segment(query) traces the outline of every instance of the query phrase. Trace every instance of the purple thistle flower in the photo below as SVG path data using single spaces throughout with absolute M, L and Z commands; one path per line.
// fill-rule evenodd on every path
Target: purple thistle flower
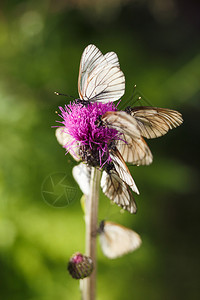
M 63 146 L 69 152 L 77 152 L 77 146 L 78 148 L 78 154 L 82 160 L 86 162 L 88 165 L 101 167 L 105 164 L 111 162 L 109 151 L 110 146 L 115 144 L 117 140 L 121 140 L 121 133 L 115 129 L 103 126 L 98 126 L 98 119 L 108 111 L 115 111 L 117 110 L 116 106 L 112 103 L 103 103 L 99 102 L 89 103 L 88 105 L 84 106 L 76 101 L 65 106 L 65 108 L 59 107 L 63 121 L 61 122 L 64 126 L 65 133 L 69 134 L 70 141 Z

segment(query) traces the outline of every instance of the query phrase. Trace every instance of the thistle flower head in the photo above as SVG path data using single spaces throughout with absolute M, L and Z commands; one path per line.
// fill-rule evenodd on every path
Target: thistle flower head
M 104 114 L 108 111 L 116 111 L 117 109 L 113 103 L 102 103 L 98 102 L 90 103 L 87 105 L 83 105 L 75 101 L 64 107 L 66 108 L 59 107 L 61 112 L 61 116 L 63 119 L 62 123 L 65 128 L 65 132 L 71 136 L 71 142 L 66 144 L 65 147 L 67 151 L 73 150 L 75 148 L 79 145 L 79 154 L 84 162 L 85 160 L 89 165 L 94 166 L 101 166 L 105 163 L 111 161 L 109 154 L 109 146 L 113 144 L 116 140 L 120 138 L 120 133 L 115 129 L 103 126 L 98 126 L 98 121 L 100 116 Z
M 82 279 L 86 277 L 90 276 L 93 270 L 93 263 L 91 258 L 82 254 L 78 252 L 79 253 L 75 253 L 70 259 L 68 265 L 68 270 L 71 276 L 76 279 Z

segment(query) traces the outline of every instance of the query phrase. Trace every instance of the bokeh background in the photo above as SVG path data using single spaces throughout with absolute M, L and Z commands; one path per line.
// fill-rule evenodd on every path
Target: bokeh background
M 80 299 L 78 282 L 70 277 L 66 269 L 68 259 L 76 251 L 84 252 L 84 221 L 80 203 L 81 193 L 71 174 L 72 167 L 76 164 L 64 151 L 55 139 L 53 126 L 59 118 L 55 112 L 59 106 L 70 102 L 70 97 L 57 97 L 52 92 L 59 91 L 77 97 L 77 81 L 80 58 L 83 50 L 88 44 L 93 43 L 103 52 L 114 51 L 119 55 L 121 67 L 126 77 L 126 92 L 120 105 L 133 94 L 133 86 L 137 83 L 137 92 L 143 95 L 145 101 L 155 106 L 166 107 L 179 110 L 183 114 L 184 124 L 160 139 L 148 141 L 154 156 L 154 163 L 149 167 L 129 167 L 141 193 L 136 199 L 138 206 L 138 212 L 135 216 L 128 213 L 121 214 L 119 208 L 111 205 L 108 199 L 101 193 L 100 202 L 99 220 L 106 218 L 134 229 L 141 235 L 143 242 L 142 247 L 135 252 L 115 260 L 109 260 L 103 256 L 98 244 L 98 279 L 97 300 L 159 299 L 199 299 L 200 270 L 199 215 L 200 206 L 199 191 L 199 153 L 200 77 L 200 6 L 199 1 L 173 0 L 116 0 L 59 0 L 55 1 L 49 0 L 9 0 L 1 1 L 0 8 L 0 156 L 0 296 L 2 300 L 29 300 Z M 70 204 L 60 208 L 50 205 L 44 201 L 41 193 L 45 179 L 52 173 L 65 173 L 68 186 L 73 187 L 77 191 Z

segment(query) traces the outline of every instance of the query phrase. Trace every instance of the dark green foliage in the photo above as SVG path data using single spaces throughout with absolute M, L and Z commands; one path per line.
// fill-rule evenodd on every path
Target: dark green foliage
M 142 247 L 132 254 L 110 261 L 98 252 L 98 299 L 108 300 L 112 299 L 119 300 L 142 299 L 146 300 L 197 299 L 200 245 L 198 241 L 199 231 L 199 129 L 200 101 L 199 80 L 200 76 L 199 33 L 198 3 L 175 1 L 172 7 L 166 7 L 167 1 L 158 1 L 161 5 L 156 7 L 157 1 L 141 1 L 143 3 L 127 1 L 118 6 L 119 1 L 102 1 L 102 5 L 93 7 L 90 0 L 85 6 L 76 6 L 74 1 L 5 1 L 1 4 L 0 31 L 0 59 L 1 63 L 0 80 L 0 139 L 0 199 L 0 288 L 2 299 L 37 300 L 71 299 L 76 300 L 80 298 L 77 282 L 71 279 L 66 270 L 66 264 L 71 254 L 77 251 L 84 253 L 84 226 L 83 215 L 79 202 L 82 193 L 78 190 L 76 197 L 70 204 L 60 208 L 48 205 L 42 197 L 41 188 L 46 177 L 56 172 L 67 173 L 66 185 L 78 188 L 70 173 L 75 163 L 70 155 L 66 155 L 56 140 L 52 126 L 56 125 L 58 106 L 69 102 L 71 98 L 54 96 L 53 92 L 58 91 L 77 97 L 77 83 L 79 63 L 82 52 L 89 43 L 94 43 L 103 53 L 114 51 L 118 54 L 121 66 L 126 78 L 126 93 L 120 105 L 132 105 L 142 93 L 144 99 L 136 105 L 152 105 L 179 110 L 183 115 L 184 121 L 183 125 L 159 139 L 148 141 L 154 156 L 153 165 L 146 167 L 129 167 L 140 191 L 140 196 L 136 196 L 139 212 L 134 216 L 127 213 L 120 215 L 118 207 L 111 206 L 108 199 L 101 193 L 99 218 L 112 220 L 134 229 L 141 235 L 143 242 Z M 136 83 L 136 97 L 127 103 Z

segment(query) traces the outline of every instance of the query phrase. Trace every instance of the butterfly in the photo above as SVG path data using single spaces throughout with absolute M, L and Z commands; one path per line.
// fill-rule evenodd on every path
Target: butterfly
M 111 146 L 109 151 L 110 153 L 110 157 L 112 160 L 112 162 L 117 173 L 121 180 L 131 187 L 131 188 L 135 193 L 139 194 L 139 192 L 136 185 L 128 168 L 122 156 L 118 150 L 116 146 Z
M 109 52 L 104 55 L 101 52 L 96 46 L 91 44 L 86 47 L 82 55 L 79 68 L 78 87 L 79 96 L 82 102 L 95 102 L 95 101 L 104 103 L 117 100 L 123 96 L 125 89 L 125 78 L 123 73 L 120 69 L 120 67 L 117 55 L 113 52 Z
M 177 127 L 181 125 L 183 121 L 182 114 L 177 111 L 169 109 L 163 108 L 143 106 L 140 106 L 136 107 L 128 107 L 124 110 L 132 117 L 133 117 L 134 123 L 136 122 L 139 130 L 142 136 L 149 139 L 154 138 L 156 138 L 166 134 L 169 130 Z
M 102 126 L 106 126 L 117 130 L 122 133 L 121 141 L 118 141 L 117 147 L 126 162 L 138 165 L 147 165 L 151 163 L 153 159 L 151 152 L 145 141 L 143 138 L 149 138 L 147 139 L 159 137 L 166 134 L 169 130 L 181 125 L 183 121 L 182 115 L 177 111 L 169 109 L 153 107 L 141 106 L 136 107 L 128 107 L 123 111 L 108 111 L 102 116 L 98 122 Z
M 118 130 L 122 135 L 120 140 L 118 140 L 116 146 L 119 151 L 125 162 L 127 162 L 138 165 L 148 165 L 152 162 L 153 158 L 152 154 L 148 146 L 142 136 L 136 120 L 132 116 L 127 113 L 123 111 L 109 111 L 101 116 L 101 120 L 98 121 L 101 126 L 106 126 Z
M 127 183 L 120 178 L 117 172 L 113 166 L 108 169 L 103 171 L 100 184 L 103 192 L 109 199 L 122 208 L 130 212 L 131 213 L 136 213 L 137 211 L 137 207 L 132 193 Z
M 84 163 L 80 163 L 80 164 L 73 167 L 72 172 L 74 178 L 78 184 L 82 192 L 87 196 L 89 195 L 90 189 L 90 185 L 91 171 L 91 167 L 88 166 Z
M 98 231 L 100 235 L 100 244 L 103 254 L 107 257 L 111 259 L 113 259 L 122 256 L 135 250 L 140 247 L 140 246 L 142 242 L 140 236 L 134 231 L 130 229 L 116 223 L 109 221 L 101 221 Z
M 129 135 L 125 134 L 123 134 L 121 138 L 123 140 L 118 140 L 116 144 L 117 147 L 119 151 L 125 162 L 126 162 L 137 165 L 137 166 L 142 165 L 147 165 L 151 164 L 153 160 L 153 156 L 150 149 L 145 141 L 142 137 L 138 138 L 135 138 Z

